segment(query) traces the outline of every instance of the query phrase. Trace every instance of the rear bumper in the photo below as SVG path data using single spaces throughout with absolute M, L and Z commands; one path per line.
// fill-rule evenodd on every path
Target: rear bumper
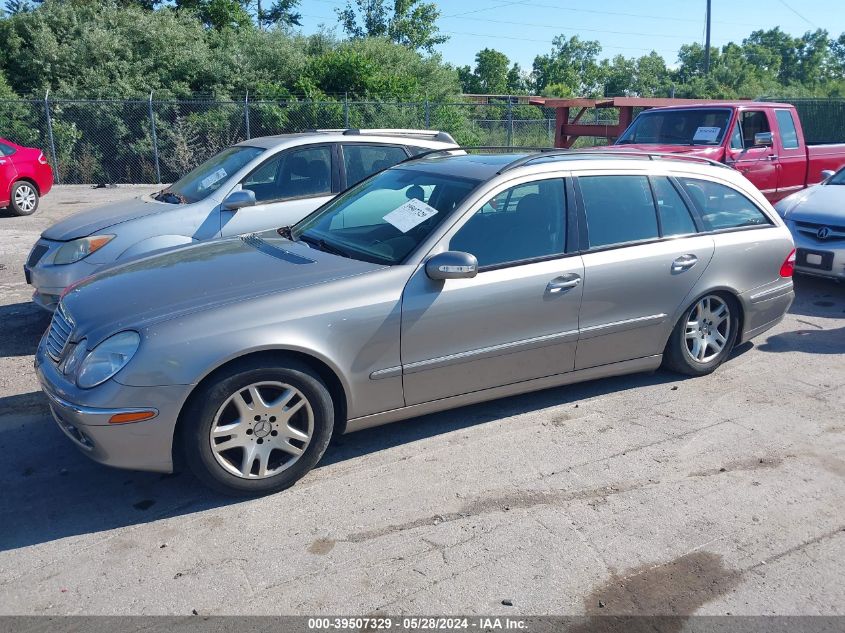
M 744 314 L 743 330 L 738 342 L 743 343 L 763 333 L 778 324 L 786 314 L 794 300 L 794 287 L 791 279 L 786 278 L 779 281 L 743 294 L 740 298 L 742 302 Z

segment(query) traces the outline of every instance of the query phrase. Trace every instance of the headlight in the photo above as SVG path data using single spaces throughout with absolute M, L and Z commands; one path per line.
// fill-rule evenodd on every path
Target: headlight
M 85 389 L 94 387 L 108 380 L 120 371 L 131 359 L 138 349 L 140 342 L 140 335 L 133 331 L 125 331 L 114 335 L 105 340 L 95 347 L 84 359 L 79 367 L 76 381 L 78 386 Z
M 68 264 L 76 262 L 92 254 L 104 246 L 114 238 L 114 235 L 99 235 L 86 237 L 69 242 L 60 247 L 54 256 L 53 263 L 57 265 Z

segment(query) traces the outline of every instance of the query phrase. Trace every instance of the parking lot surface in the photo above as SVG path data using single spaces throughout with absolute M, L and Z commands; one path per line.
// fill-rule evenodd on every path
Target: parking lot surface
M 845 286 L 806 278 L 796 278 L 797 300 L 780 326 L 741 348 L 715 374 L 694 380 L 663 372 L 601 380 L 473 406 L 341 437 L 330 447 L 320 466 L 287 492 L 247 501 L 219 497 L 203 489 L 187 472 L 170 476 L 120 471 L 94 464 L 78 453 L 53 423 L 32 371 L 32 353 L 50 319 L 30 302 L 21 266 L 41 230 L 63 217 L 93 205 L 152 190 L 152 186 L 103 189 L 56 187 L 32 218 L 0 217 L 0 591 L 0 614 L 442 614 L 845 614 L 845 584 L 841 583 L 845 540 Z

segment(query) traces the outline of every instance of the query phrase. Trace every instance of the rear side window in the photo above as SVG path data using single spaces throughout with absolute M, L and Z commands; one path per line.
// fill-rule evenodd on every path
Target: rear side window
M 776 116 L 780 130 L 782 144 L 784 149 L 793 149 L 799 147 L 798 137 L 793 118 L 790 110 L 776 110 Z
M 743 194 L 727 186 L 709 181 L 682 177 L 681 182 L 691 198 L 699 209 L 705 230 L 719 230 L 756 226 L 771 225 L 770 220 L 752 201 Z
M 578 180 L 581 189 L 586 217 L 590 248 L 594 248 L 630 242 L 658 238 L 657 218 L 648 178 L 644 176 L 626 175 L 612 175 L 610 176 L 581 176 Z
M 652 181 L 663 236 L 673 236 L 696 233 L 696 226 L 689 210 L 678 192 L 667 177 L 654 177 Z
M 390 167 L 406 159 L 407 155 L 404 149 L 396 146 L 378 145 L 344 144 L 343 149 L 344 163 L 348 187 L 358 183 L 374 173 Z
M 9 156 L 13 155 L 15 153 L 15 149 L 10 146 L 0 142 L 0 155 Z

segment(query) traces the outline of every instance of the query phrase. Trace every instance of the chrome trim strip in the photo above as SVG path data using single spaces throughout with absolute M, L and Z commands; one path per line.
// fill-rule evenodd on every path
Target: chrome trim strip
M 664 313 L 640 317 L 581 328 L 581 338 L 591 338 L 615 332 L 664 322 L 668 315 Z
M 577 339 L 578 333 L 577 329 L 564 332 L 541 336 L 487 347 L 405 364 L 403 368 L 403 374 L 410 374 L 467 362 L 513 353 L 544 346 Z
M 793 282 L 789 281 L 788 283 L 782 284 L 773 288 L 765 290 L 756 294 L 750 296 L 750 301 L 753 303 L 768 299 L 772 295 L 777 295 L 784 292 L 782 291 L 791 291 L 793 288 Z
M 495 399 L 593 379 L 654 370 L 659 367 L 662 360 L 662 354 L 553 375 L 467 393 L 427 402 L 351 419 L 347 422 L 345 434 L 422 415 Z
M 117 414 L 126 413 L 135 413 L 152 411 L 156 414 L 152 417 L 142 421 L 145 422 L 156 418 L 160 412 L 155 407 L 137 408 L 102 409 L 73 404 L 46 390 L 42 389 L 51 401 L 62 409 L 68 410 L 78 415 L 95 416 L 106 416 L 110 417 Z
M 373 371 L 369 376 L 371 380 L 377 380 L 394 377 L 401 375 L 402 371 L 402 366 L 395 366 Z

